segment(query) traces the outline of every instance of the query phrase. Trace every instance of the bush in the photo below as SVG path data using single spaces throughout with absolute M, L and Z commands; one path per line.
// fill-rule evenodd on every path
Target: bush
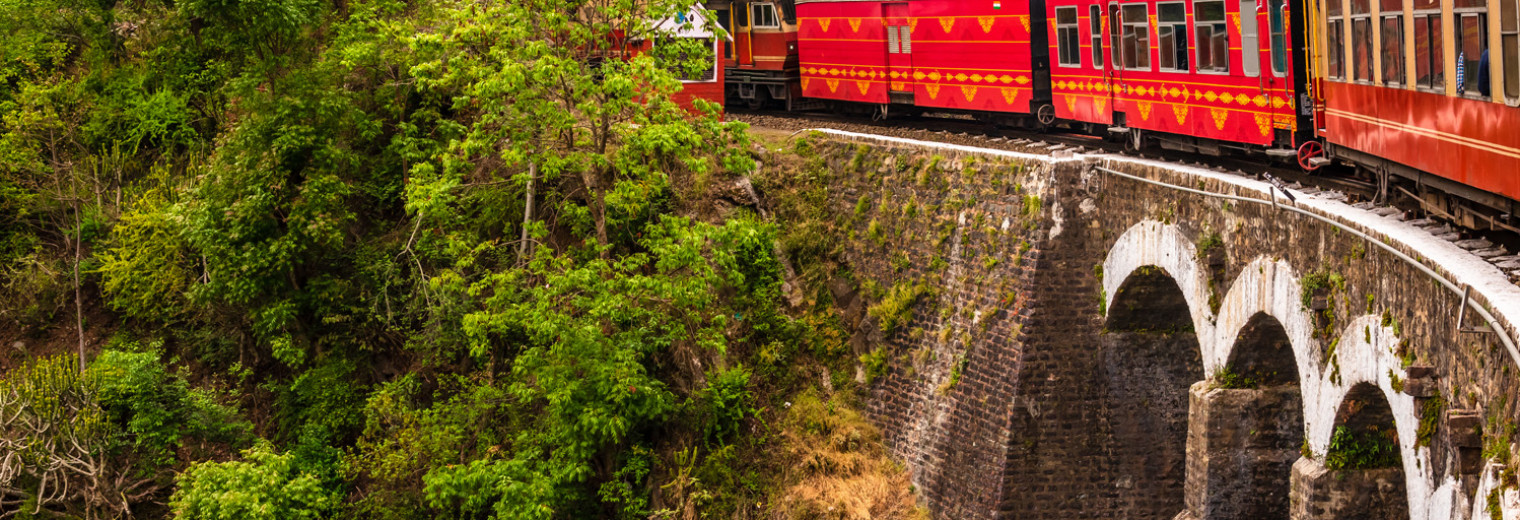
M 732 368 L 719 370 L 709 373 L 709 383 L 702 395 L 707 404 L 710 417 L 707 423 L 706 434 L 709 439 L 721 443 L 737 433 L 746 418 L 755 415 L 756 411 L 753 406 L 753 396 L 749 389 L 751 373 L 741 365 Z
M 263 441 L 243 452 L 244 461 L 194 464 L 177 478 L 178 488 L 169 502 L 176 518 L 187 520 L 289 520 L 326 518 L 339 502 L 339 495 L 323 487 L 318 477 L 298 470 L 295 455 L 275 453 L 269 444 Z
M 252 438 L 251 425 L 239 417 L 235 408 L 219 403 L 215 395 L 207 391 L 191 388 L 183 378 L 169 373 L 154 352 L 133 353 L 109 350 L 102 353 L 88 369 L 99 386 L 99 401 L 112 423 L 119 426 L 123 443 L 152 467 L 173 465 L 175 449 L 191 439 L 238 445 Z

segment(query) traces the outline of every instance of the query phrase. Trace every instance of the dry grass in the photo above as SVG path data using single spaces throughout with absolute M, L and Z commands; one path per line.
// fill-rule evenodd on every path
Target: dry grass
M 826 401 L 813 392 L 806 392 L 798 397 L 782 419 L 782 444 L 789 464 L 786 468 L 786 486 L 772 501 L 772 518 L 848 520 L 916 520 L 928 518 L 927 512 L 916 505 L 906 470 L 888 458 L 881 442 L 881 434 L 854 410 L 836 397 Z

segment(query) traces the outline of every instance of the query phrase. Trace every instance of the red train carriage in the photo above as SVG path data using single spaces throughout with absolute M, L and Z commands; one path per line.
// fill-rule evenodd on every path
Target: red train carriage
M 771 100 L 778 102 L 789 110 L 802 109 L 798 57 L 796 7 L 792 0 L 723 0 L 707 2 L 705 6 L 714 12 L 723 28 L 732 35 L 731 47 L 724 52 L 724 63 L 730 96 L 757 109 Z
M 1013 0 L 952 1 L 948 0 L 878 1 L 804 1 L 798 2 L 798 40 L 804 97 L 874 104 L 885 110 L 894 103 L 913 109 L 931 108 L 976 111 L 979 115 L 1026 114 L 1048 102 L 1048 84 L 1042 72 L 1046 57 L 1043 47 L 1031 44 L 1044 39 L 1041 9 L 1031 12 L 1029 2 Z
M 1325 139 L 1328 156 L 1354 162 L 1376 173 L 1398 175 L 1498 210 L 1494 212 L 1457 211 L 1445 198 L 1419 191 L 1425 201 L 1476 228 L 1485 222 L 1515 229 L 1517 223 L 1485 217 L 1494 213 L 1516 214 L 1515 200 L 1520 198 L 1520 0 L 1318 0 L 1319 10 L 1314 20 L 1317 83 L 1323 106 L 1318 133 Z
M 1167 148 L 1218 154 L 1223 147 L 1267 150 L 1291 155 L 1299 125 L 1298 92 L 1303 92 L 1303 39 L 1291 33 L 1302 7 L 1279 0 L 1150 0 L 1128 1 L 1050 0 L 1046 13 L 1050 29 L 1051 78 L 1056 116 L 1062 119 L 1115 126 L 1112 130 L 1125 134 L 1132 147 L 1140 147 L 1153 137 Z

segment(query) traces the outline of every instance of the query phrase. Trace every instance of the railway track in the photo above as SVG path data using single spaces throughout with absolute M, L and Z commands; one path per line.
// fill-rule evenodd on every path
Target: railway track
M 1308 174 L 1297 167 L 1274 164 L 1260 157 L 1212 157 L 1152 148 L 1140 153 L 1141 157 L 1260 179 L 1266 174 L 1281 178 L 1295 189 L 1311 193 L 1330 192 L 1331 197 L 1342 197 L 1347 204 L 1409 223 L 1488 260 L 1520 285 L 1520 254 L 1520 233 L 1494 229 L 1477 230 L 1458 226 L 1441 215 L 1428 213 L 1418 200 L 1395 193 L 1385 201 L 1375 201 L 1378 191 L 1376 183 L 1355 177 L 1353 169 L 1333 166 L 1322 167 L 1319 174 Z M 959 114 L 932 114 L 895 116 L 885 120 L 847 114 L 735 110 L 728 113 L 730 119 L 746 122 L 755 127 L 783 130 L 799 130 L 822 127 L 847 131 L 1037 154 L 1086 153 L 1109 153 L 1134 156 L 1119 143 L 1106 141 L 1096 136 L 1060 131 L 1045 132 L 997 127 Z

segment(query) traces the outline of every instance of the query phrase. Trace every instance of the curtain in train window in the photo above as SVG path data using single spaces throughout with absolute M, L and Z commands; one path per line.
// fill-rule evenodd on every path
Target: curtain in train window
M 1520 103 L 1520 0 L 1501 0 L 1501 21 L 1500 25 L 1501 35 L 1501 51 L 1504 58 L 1502 68 L 1504 76 L 1503 81 L 1505 97 L 1512 104 Z
M 1158 64 L 1161 71 L 1188 71 L 1188 34 L 1185 10 L 1185 4 L 1181 2 L 1158 4 L 1158 45 L 1159 49 Z
M 1101 27 L 1102 23 L 1102 15 L 1100 7 L 1095 4 L 1089 6 L 1089 19 L 1088 23 L 1089 31 L 1089 39 L 1091 44 L 1092 64 L 1094 68 L 1101 70 L 1103 66 L 1102 31 Z
M 1287 46 L 1284 5 L 1283 0 L 1268 0 L 1271 50 L 1271 61 L 1273 73 L 1278 76 L 1286 75 L 1287 57 Z
M 1382 50 L 1382 75 L 1383 85 L 1396 87 L 1404 84 L 1404 66 L 1403 15 L 1389 15 L 1382 18 L 1381 32 Z
M 1058 63 L 1063 66 L 1080 67 L 1081 63 L 1079 27 L 1076 7 L 1068 6 L 1056 7 L 1057 42 L 1058 52 Z
M 1353 79 L 1357 81 L 1373 81 L 1373 37 L 1370 12 L 1370 0 L 1351 0 L 1352 28 L 1352 63 Z
M 1229 42 L 1224 3 L 1220 1 L 1194 1 L 1194 9 L 1197 61 L 1197 71 L 1204 72 L 1227 73 L 1229 69 Z
M 1416 87 L 1438 91 L 1444 91 L 1444 48 L 1441 7 L 1439 0 L 1414 0 L 1414 52 Z
M 1257 0 L 1241 0 L 1239 4 L 1242 63 L 1243 73 L 1248 77 L 1259 77 L 1260 61 L 1260 45 L 1257 27 L 1259 22 L 1256 13 Z
M 1147 4 L 1132 4 L 1123 6 L 1122 18 L 1124 23 L 1123 32 L 1123 52 L 1125 68 L 1130 69 L 1149 70 L 1150 66 L 1149 61 L 1150 40 L 1149 36 Z
M 1491 86 L 1488 71 L 1489 61 L 1487 56 L 1488 46 L 1487 0 L 1455 0 L 1454 5 L 1454 28 L 1456 32 L 1454 39 L 1457 45 L 1457 93 L 1486 97 L 1490 95 Z
M 1327 74 L 1332 79 L 1345 80 L 1344 61 L 1344 29 L 1343 8 L 1340 0 L 1326 0 L 1325 11 L 1328 19 L 1326 29 L 1328 70 Z

